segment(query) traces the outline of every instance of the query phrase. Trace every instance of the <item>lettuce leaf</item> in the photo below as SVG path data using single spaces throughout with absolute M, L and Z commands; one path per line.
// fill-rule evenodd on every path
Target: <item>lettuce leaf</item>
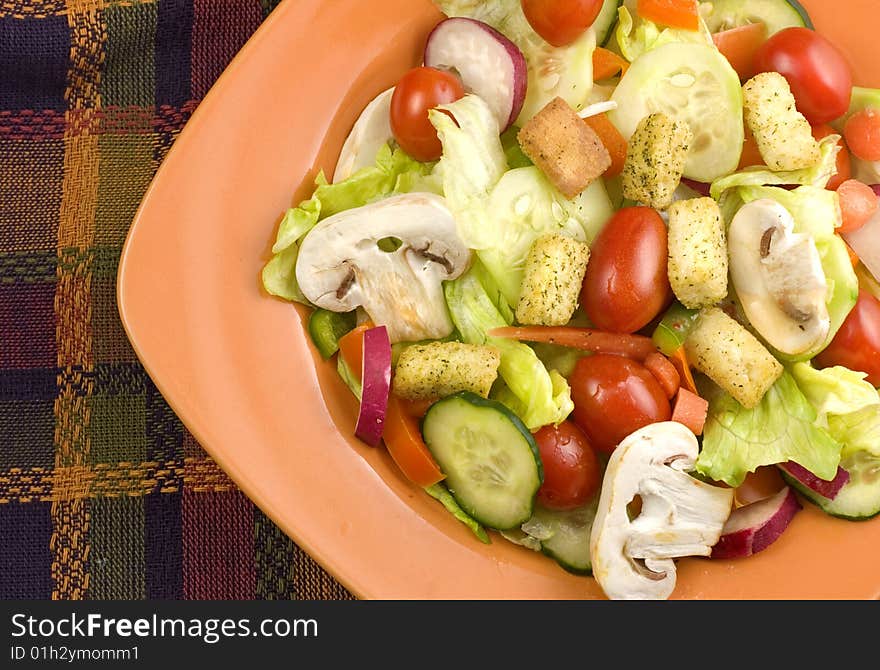
M 700 30 L 694 31 L 670 28 L 663 28 L 649 20 L 639 17 L 634 17 L 627 6 L 621 6 L 618 11 L 618 24 L 615 35 L 621 53 L 628 61 L 633 62 L 644 53 L 668 43 L 675 42 L 692 42 L 703 43 L 714 46 L 714 41 L 704 21 L 700 18 Z
M 441 503 L 447 511 L 451 514 L 459 521 L 468 527 L 476 536 L 479 540 L 485 544 L 491 544 L 489 536 L 485 528 L 463 510 L 444 484 L 441 482 L 424 488 L 426 492 Z
M 440 184 L 438 179 L 432 175 L 434 165 L 415 161 L 399 149 L 393 151 L 386 143 L 378 153 L 375 165 L 360 170 L 348 179 L 336 184 L 329 184 L 323 172 L 319 173 L 315 181 L 316 188 L 311 198 L 288 210 L 280 223 L 272 251 L 274 255 L 262 270 L 262 281 L 267 292 L 287 300 L 310 304 L 300 290 L 295 275 L 295 268 L 301 240 L 319 221 L 342 211 L 364 205 L 392 194 L 419 191 L 439 192 Z
M 842 415 L 828 415 L 829 432 L 843 443 L 842 458 L 849 460 L 861 452 L 865 452 L 876 458 L 880 458 L 880 405 L 871 405 L 858 411 Z
M 799 387 L 818 414 L 819 425 L 829 425 L 829 415 L 847 415 L 880 404 L 880 394 L 866 379 L 867 373 L 853 371 L 841 366 L 836 366 L 818 370 L 807 362 L 801 362 L 791 366 L 791 372 Z M 845 441 L 838 435 L 839 441 Z
M 439 163 L 447 205 L 455 216 L 459 236 L 469 248 L 474 249 L 511 308 L 518 302 L 527 253 L 536 239 L 546 233 L 561 233 L 582 241 L 591 242 L 612 215 L 613 209 L 602 180 L 597 180 L 574 199 L 568 200 L 555 188 L 538 168 L 533 166 L 509 170 L 495 120 L 487 104 L 478 97 L 471 95 L 443 107 L 455 116 L 455 121 L 442 112 L 432 111 L 429 116 L 438 131 L 443 147 L 443 155 Z
M 533 350 L 529 346 L 513 340 L 488 337 L 488 330 L 510 324 L 500 313 L 478 278 L 478 274 L 472 269 L 460 278 L 444 285 L 444 291 L 452 319 L 464 342 L 471 344 L 490 344 L 498 349 L 502 355 L 498 372 L 509 392 L 504 392 L 502 401 L 518 415 L 529 429 L 562 422 L 573 410 L 569 387 L 565 379 L 555 371 L 549 373 Z
M 712 479 L 735 487 L 741 484 L 749 472 L 754 472 L 758 467 L 795 461 L 822 479 L 833 480 L 840 462 L 842 444 L 816 425 L 817 413 L 789 372 L 784 372 L 759 405 L 751 410 L 745 408 L 726 393 L 719 393 L 711 399 L 701 452 L 696 464 L 697 471 Z
M 837 172 L 836 162 L 840 147 L 838 143 L 840 139 L 840 135 L 831 135 L 820 140 L 821 159 L 816 165 L 798 170 L 790 171 L 773 172 L 767 166 L 754 166 L 746 168 L 742 171 L 719 178 L 712 183 L 710 190 L 712 198 L 719 200 L 726 191 L 733 188 L 752 186 L 781 185 L 806 185 L 818 187 L 824 189 L 828 182 Z

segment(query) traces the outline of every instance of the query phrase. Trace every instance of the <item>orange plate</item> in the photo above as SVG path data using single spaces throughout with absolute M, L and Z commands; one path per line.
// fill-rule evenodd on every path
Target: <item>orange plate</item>
M 497 538 L 486 547 L 431 498 L 402 479 L 385 451 L 364 446 L 351 436 L 357 405 L 329 365 L 318 360 L 303 329 L 302 310 L 263 294 L 259 278 L 283 210 L 308 195 L 318 169 L 331 171 L 345 136 L 364 105 L 418 61 L 428 31 L 440 17 L 427 0 L 357 1 L 289 0 L 277 8 L 232 63 L 186 126 L 148 191 L 130 233 L 119 270 L 118 297 L 122 318 L 133 345 L 152 378 L 195 437 L 257 505 L 359 597 L 385 599 L 557 599 L 602 597 L 593 579 L 568 575 L 552 561 Z M 747 560 L 722 562 L 694 559 L 681 561 L 676 598 L 874 598 L 880 594 L 880 521 L 856 524 L 833 520 L 808 505 L 785 535 L 767 551 Z M 859 84 L 880 84 L 880 64 L 871 57 L 876 11 L 874 0 L 833 3 L 805 0 L 820 30 L 848 52 Z

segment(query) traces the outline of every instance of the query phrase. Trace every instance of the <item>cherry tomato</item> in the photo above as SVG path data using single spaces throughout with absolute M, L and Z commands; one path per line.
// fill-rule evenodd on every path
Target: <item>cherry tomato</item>
M 522 8 L 526 18 L 534 30 L 546 41 L 555 47 L 562 47 L 572 43 L 592 25 L 600 13 L 604 0 L 521 0 Z
M 875 386 L 880 386 L 880 301 L 863 289 L 855 306 L 828 347 L 815 358 L 815 365 L 820 368 L 842 365 L 852 370 L 868 373 L 867 381 Z
M 557 426 L 550 425 L 542 428 L 534 435 L 542 460 L 544 475 L 544 481 L 537 494 L 538 501 L 546 508 L 556 510 L 567 510 L 581 506 L 588 502 L 599 489 L 601 476 L 598 458 L 583 432 L 578 426 L 568 420 Z
M 391 101 L 390 122 L 393 135 L 404 151 L 416 160 L 427 162 L 439 159 L 442 153 L 442 145 L 438 137 L 436 130 L 429 120 L 428 112 L 439 105 L 453 102 L 463 97 L 465 92 L 460 80 L 452 73 L 429 67 L 417 67 L 406 73 L 397 84 Z
M 853 82 L 851 69 L 839 50 L 825 38 L 812 30 L 801 27 L 791 27 L 778 32 L 767 40 L 758 50 L 755 59 L 757 72 L 775 71 L 782 74 L 788 81 L 800 112 L 813 124 L 826 123 L 843 115 L 849 108 Z
M 667 228 L 656 210 L 646 207 L 632 207 L 619 210 L 605 227 L 594 242 L 580 297 L 581 302 L 590 320 L 598 329 L 619 333 L 634 333 L 650 323 L 670 302 L 672 295 L 667 273 Z
M 610 454 L 625 437 L 646 425 L 669 420 L 671 415 L 670 403 L 664 391 L 653 375 L 642 365 L 630 359 L 620 356 L 599 354 L 585 357 L 579 360 L 569 380 L 574 408 L 573 419 L 583 430 L 591 443 L 597 450 Z

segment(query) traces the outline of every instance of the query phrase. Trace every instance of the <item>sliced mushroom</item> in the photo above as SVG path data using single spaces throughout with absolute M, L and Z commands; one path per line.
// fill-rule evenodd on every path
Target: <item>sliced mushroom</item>
M 361 207 L 341 212 L 322 221 L 310 231 L 301 244 L 296 269 L 296 277 L 303 294 L 316 306 L 335 312 L 347 312 L 362 306 L 373 322 L 387 327 L 392 342 L 444 338 L 452 332 L 453 327 L 444 298 L 442 282 L 457 278 L 467 269 L 472 253 L 457 235 L 455 222 L 442 197 L 426 193 L 412 193 L 393 197 Z
M 604 478 L 596 516 L 591 533 L 590 545 L 594 576 L 610 599 L 666 599 L 672 594 L 676 583 L 676 568 L 673 559 L 688 556 L 709 556 L 732 509 L 734 492 L 704 483 L 687 474 L 694 466 L 700 448 L 694 434 L 680 423 L 664 422 L 649 425 L 624 439 L 611 455 Z M 641 499 L 641 510 L 635 518 L 630 518 L 629 506 L 636 499 Z
M 830 320 L 827 308 L 828 285 L 814 239 L 808 234 L 795 233 L 793 216 L 782 205 L 771 199 L 760 199 L 743 206 L 732 221 L 728 235 L 731 277 L 736 292 L 748 320 L 766 342 L 783 354 L 800 355 L 822 344 L 829 334 Z
M 338 183 L 347 179 L 359 170 L 374 164 L 378 152 L 382 145 L 393 140 L 393 135 L 390 124 L 390 110 L 394 87 L 383 92 L 366 106 L 354 125 L 342 148 L 334 173 L 333 182 Z

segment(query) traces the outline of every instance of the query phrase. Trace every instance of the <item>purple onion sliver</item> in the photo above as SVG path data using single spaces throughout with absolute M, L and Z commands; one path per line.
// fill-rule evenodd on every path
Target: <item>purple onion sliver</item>
M 848 472 L 839 466 L 836 475 L 834 479 L 829 481 L 821 479 L 804 467 L 797 463 L 790 461 L 779 466 L 782 470 L 805 487 L 829 500 L 834 500 L 837 496 L 842 488 L 848 483 L 850 476 Z
M 875 193 L 879 198 L 880 196 L 880 184 L 872 184 L 870 186 Z
M 682 178 L 681 182 L 698 193 L 704 197 L 710 197 L 710 189 L 711 185 L 706 183 L 700 182 L 686 178 Z
M 359 413 L 355 431 L 356 436 L 371 446 L 378 446 L 382 437 L 390 390 L 391 376 L 391 346 L 386 327 L 378 326 L 365 331 L 363 337 L 362 393 Z

